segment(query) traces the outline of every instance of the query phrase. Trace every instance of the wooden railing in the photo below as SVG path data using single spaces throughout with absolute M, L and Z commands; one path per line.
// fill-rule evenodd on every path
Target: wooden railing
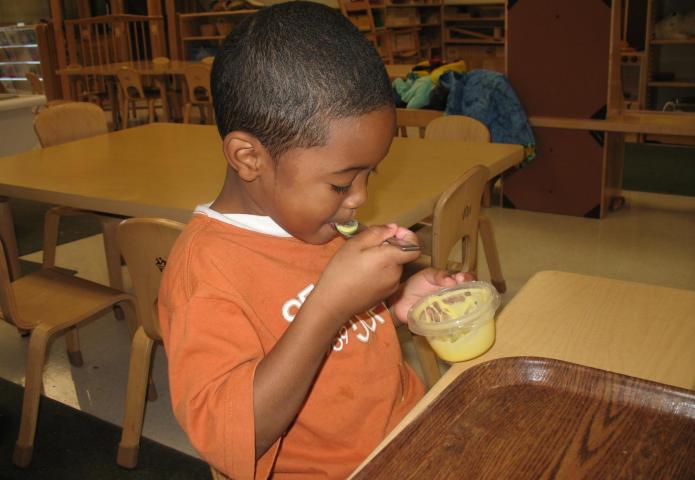
M 147 60 L 159 56 L 166 55 L 165 35 L 163 17 L 159 16 L 117 15 L 104 16 L 64 21 L 68 55 L 68 64 L 87 66 L 129 61 Z

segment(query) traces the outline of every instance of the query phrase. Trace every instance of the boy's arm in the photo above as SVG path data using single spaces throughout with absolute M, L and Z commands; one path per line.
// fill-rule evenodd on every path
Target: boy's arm
M 256 437 L 256 458 L 260 457 L 288 428 L 301 408 L 339 328 L 352 316 L 367 310 L 390 295 L 397 289 L 403 264 L 417 257 L 418 252 L 404 252 L 397 248 L 382 243 L 393 234 L 394 229 L 386 226 L 370 228 L 351 239 L 337 252 L 322 274 L 316 286 L 305 302 L 288 328 L 272 350 L 261 360 L 256 369 L 253 386 L 254 390 L 254 410 Z

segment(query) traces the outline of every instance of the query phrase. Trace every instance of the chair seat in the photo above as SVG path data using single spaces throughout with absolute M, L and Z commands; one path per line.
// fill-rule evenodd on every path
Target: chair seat
M 32 319 L 37 325 L 39 321 L 50 321 L 55 324 L 68 323 L 78 323 L 72 319 L 87 319 L 112 305 L 116 301 L 131 299 L 129 294 L 70 275 L 65 274 L 53 268 L 40 270 L 17 280 L 12 284 L 19 315 L 24 319 Z

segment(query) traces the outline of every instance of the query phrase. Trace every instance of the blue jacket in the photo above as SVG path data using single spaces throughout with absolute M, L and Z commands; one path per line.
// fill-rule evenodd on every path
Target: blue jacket
M 486 125 L 490 131 L 491 141 L 497 143 L 521 144 L 525 147 L 527 155 L 523 165 L 535 157 L 535 139 L 526 114 L 515 92 L 504 75 L 497 72 L 485 70 L 474 70 L 466 73 L 448 72 L 440 77 L 440 83 L 449 89 L 446 111 L 446 115 L 465 115 L 476 119 Z

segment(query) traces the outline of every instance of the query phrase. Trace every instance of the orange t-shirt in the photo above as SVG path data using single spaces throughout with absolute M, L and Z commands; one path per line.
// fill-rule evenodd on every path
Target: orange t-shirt
M 288 432 L 256 462 L 253 402 L 253 379 L 256 366 L 282 335 L 317 281 L 322 270 L 345 240 L 338 238 L 324 245 L 312 245 L 291 237 L 274 236 L 246 229 L 197 213 L 184 230 L 170 254 L 162 282 L 158 306 L 163 339 L 168 358 L 171 396 L 175 415 L 202 458 L 234 479 L 251 478 L 346 478 L 412 407 L 423 394 L 423 387 L 411 368 L 404 363 L 393 321 L 383 303 L 352 319 L 342 327 L 306 401 Z

